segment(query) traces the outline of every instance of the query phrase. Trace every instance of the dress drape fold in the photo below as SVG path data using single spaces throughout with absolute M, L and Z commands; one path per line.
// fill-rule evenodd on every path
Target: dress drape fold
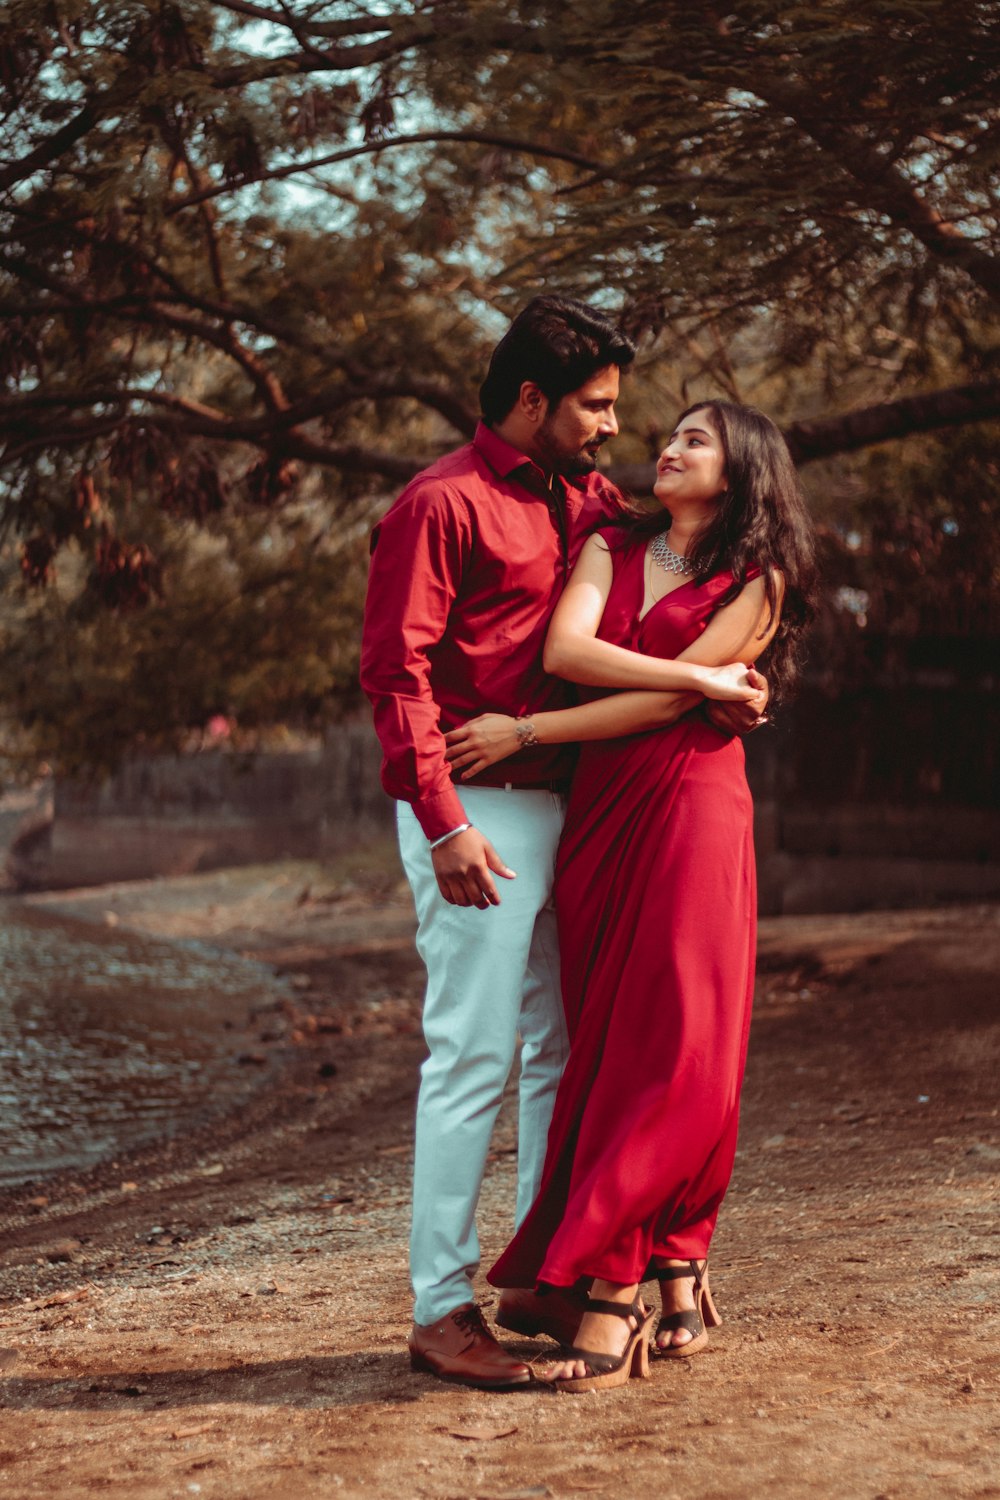
M 556 1100 L 541 1188 L 527 1219 L 488 1277 L 497 1286 L 572 1285 L 583 1276 L 627 1284 L 645 1279 L 651 1260 L 704 1258 L 731 1175 L 737 1140 L 739 1100 L 749 1028 L 755 956 L 756 902 L 751 800 L 745 777 L 743 746 L 695 712 L 668 729 L 583 746 L 558 857 L 555 895 L 559 924 L 563 993 L 572 1051 Z M 727 574 L 679 586 L 640 617 L 644 592 L 644 543 L 607 532 L 615 574 L 599 631 L 600 638 L 653 655 L 675 657 L 704 630 L 733 579 Z

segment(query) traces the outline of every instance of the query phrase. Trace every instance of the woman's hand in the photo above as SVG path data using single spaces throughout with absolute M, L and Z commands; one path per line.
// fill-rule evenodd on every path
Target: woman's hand
M 754 699 L 760 690 L 752 683 L 748 674 L 750 670 L 746 664 L 737 662 L 718 667 L 705 668 L 701 689 L 707 698 L 725 701 L 746 702 Z
M 445 757 L 452 767 L 461 771 L 461 779 L 466 780 L 517 751 L 520 746 L 515 731 L 515 718 L 488 712 L 445 734 L 446 752 Z
M 766 722 L 766 712 L 769 699 L 769 687 L 764 677 L 756 669 L 751 668 L 748 675 L 751 686 L 754 690 L 753 694 L 746 702 L 745 707 L 757 717 L 754 727 L 759 727 L 760 722 Z

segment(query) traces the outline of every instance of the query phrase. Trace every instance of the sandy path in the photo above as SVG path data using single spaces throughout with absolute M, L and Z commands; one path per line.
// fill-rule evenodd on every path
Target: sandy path
M 725 1320 L 708 1353 L 610 1394 L 573 1397 L 542 1391 L 487 1396 L 410 1374 L 403 1347 L 409 1317 L 405 1251 L 410 1112 L 420 1045 L 416 1022 L 420 983 L 406 904 L 393 884 L 369 872 L 351 886 L 320 889 L 287 869 L 58 898 L 163 935 L 210 937 L 273 960 L 298 975 L 296 1009 L 283 1015 L 286 1083 L 235 1120 L 78 1180 L 53 1182 L 44 1207 L 16 1197 L 0 1205 L 4 1229 L 0 1279 L 0 1453 L 4 1496 L 70 1500 L 100 1492 L 141 1500 L 201 1495 L 207 1500 L 356 1495 L 460 1500 L 645 1492 L 664 1500 L 757 1500 L 759 1496 L 903 1500 L 1000 1497 L 1000 1236 L 997 1232 L 1000 914 L 996 908 L 765 921 L 740 1158 L 713 1252 L 713 1285 Z M 485 1257 L 501 1249 L 513 1199 L 512 1116 L 505 1106 L 481 1212 Z M 313 1037 L 335 1038 L 337 1076 L 318 1076 Z

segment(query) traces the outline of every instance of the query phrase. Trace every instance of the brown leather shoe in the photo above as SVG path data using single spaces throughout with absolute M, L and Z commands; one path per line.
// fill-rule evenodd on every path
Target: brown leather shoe
M 583 1300 L 569 1289 L 554 1288 L 542 1295 L 529 1288 L 507 1288 L 502 1291 L 496 1318 L 497 1324 L 505 1329 L 531 1337 L 546 1334 L 561 1344 L 573 1345 L 584 1311 Z
M 533 1377 L 529 1366 L 512 1355 L 499 1344 L 484 1322 L 479 1308 L 468 1302 L 433 1325 L 414 1325 L 408 1342 L 412 1370 L 431 1373 L 441 1379 L 484 1389 L 502 1389 L 529 1383 Z

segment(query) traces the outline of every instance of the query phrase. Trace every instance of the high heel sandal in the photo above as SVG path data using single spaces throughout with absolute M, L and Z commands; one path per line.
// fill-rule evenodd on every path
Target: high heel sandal
M 707 1260 L 700 1263 L 693 1258 L 687 1265 L 657 1267 L 653 1274 L 658 1282 L 686 1279 L 693 1276 L 695 1283 L 695 1307 L 661 1316 L 653 1336 L 652 1351 L 654 1355 L 667 1358 L 685 1358 L 694 1355 L 708 1344 L 707 1328 L 720 1326 L 722 1321 L 714 1303 L 709 1286 Z M 684 1343 L 661 1346 L 656 1341 L 661 1333 L 672 1333 L 683 1328 L 692 1334 L 691 1339 Z
M 560 1378 L 550 1382 L 559 1391 L 579 1392 L 606 1389 L 625 1384 L 629 1378 L 649 1378 L 649 1337 L 655 1313 L 646 1311 L 638 1295 L 629 1304 L 589 1298 L 584 1310 L 625 1318 L 635 1317 L 636 1323 L 620 1356 L 593 1351 L 570 1345 L 561 1346 L 553 1358 L 554 1362 L 583 1361 L 588 1372 L 585 1376 Z

